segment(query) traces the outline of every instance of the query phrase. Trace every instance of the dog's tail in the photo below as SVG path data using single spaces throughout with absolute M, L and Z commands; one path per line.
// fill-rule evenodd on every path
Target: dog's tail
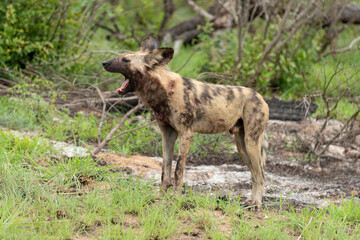
M 265 168 L 266 160 L 266 150 L 268 147 L 268 137 L 266 129 L 263 134 L 263 138 L 261 148 L 261 165 L 264 169 Z

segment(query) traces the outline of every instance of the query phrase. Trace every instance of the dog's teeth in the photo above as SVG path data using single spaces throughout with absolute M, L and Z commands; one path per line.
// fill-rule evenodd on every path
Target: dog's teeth
M 116 89 L 117 92 L 121 92 L 125 90 L 129 83 L 129 81 L 127 78 L 123 84 L 122 83 L 121 89 L 120 87 L 117 91 Z

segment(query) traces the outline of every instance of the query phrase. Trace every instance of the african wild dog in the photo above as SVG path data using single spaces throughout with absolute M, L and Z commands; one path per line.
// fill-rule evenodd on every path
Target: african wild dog
M 268 106 L 260 94 L 246 87 L 217 85 L 206 83 L 183 77 L 169 70 L 167 66 L 173 56 L 174 52 L 173 48 L 160 48 L 160 44 L 156 37 L 151 35 L 144 39 L 138 52 L 124 53 L 120 57 L 103 62 L 104 69 L 109 72 L 120 73 L 125 76 L 125 81 L 117 91 L 121 95 L 131 92 L 135 92 L 140 97 L 141 101 L 153 110 L 163 138 L 163 155 L 161 192 L 165 193 L 172 184 L 171 179 L 171 167 L 174 154 L 174 145 L 178 135 L 180 139 L 179 150 L 175 174 L 175 182 L 174 191 L 180 194 L 183 181 L 183 174 L 191 140 L 195 132 L 208 134 L 228 131 L 234 135 L 236 144 L 241 157 L 251 171 L 252 184 L 252 191 L 250 203 L 255 203 L 257 207 L 261 209 L 262 195 L 265 183 L 264 171 L 265 163 L 265 152 L 262 146 L 264 132 L 267 124 L 269 113 Z

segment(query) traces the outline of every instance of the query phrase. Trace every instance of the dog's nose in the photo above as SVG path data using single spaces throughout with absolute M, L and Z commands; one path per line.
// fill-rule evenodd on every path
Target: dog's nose
M 104 61 L 102 64 L 104 68 L 108 67 L 111 63 L 110 61 Z

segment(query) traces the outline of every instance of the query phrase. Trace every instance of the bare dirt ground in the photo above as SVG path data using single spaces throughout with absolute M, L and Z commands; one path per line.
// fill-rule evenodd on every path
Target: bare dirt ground
M 280 200 L 297 208 L 303 207 L 308 205 L 321 206 L 327 205 L 329 201 L 334 202 L 340 202 L 342 198 L 349 198 L 352 194 L 357 200 L 360 196 L 360 161 L 356 154 L 351 158 L 346 156 L 347 148 L 342 146 L 332 146 L 341 157 L 330 157 L 322 159 L 318 162 L 305 160 L 306 150 L 303 146 L 303 141 L 309 138 L 321 124 L 314 120 L 309 120 L 303 123 L 275 121 L 270 121 L 268 126 L 269 140 L 268 157 L 266 169 L 266 176 L 267 182 L 263 201 L 269 206 L 277 207 Z M 190 157 L 187 164 L 185 178 L 185 184 L 194 190 L 205 192 L 209 190 L 221 197 L 228 196 L 237 197 L 241 195 L 244 200 L 250 195 L 251 187 L 250 172 L 235 151 L 231 156 L 218 154 L 205 157 Z M 159 185 L 161 173 L 161 158 L 140 156 L 124 157 L 114 153 L 104 153 L 99 159 L 100 163 L 107 165 L 118 165 L 113 170 L 124 171 L 133 175 L 155 180 L 155 185 Z M 353 148 L 360 147 L 358 136 L 352 144 Z M 336 127 L 339 123 L 332 122 L 330 126 Z M 329 136 L 333 129 L 329 129 Z M 173 169 L 175 164 L 174 160 Z

